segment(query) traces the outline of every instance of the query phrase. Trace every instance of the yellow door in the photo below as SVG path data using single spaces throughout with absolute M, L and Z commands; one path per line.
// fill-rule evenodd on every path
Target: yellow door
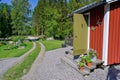
M 73 49 L 74 55 L 78 55 L 83 54 L 87 51 L 88 45 L 88 27 L 87 22 L 85 18 L 82 14 L 74 14 L 74 15 L 73 19 L 74 17 L 74 23 L 73 27 L 75 27 L 73 29 L 74 33 L 73 31 L 74 35 L 73 33 L 74 37 L 73 44 Z

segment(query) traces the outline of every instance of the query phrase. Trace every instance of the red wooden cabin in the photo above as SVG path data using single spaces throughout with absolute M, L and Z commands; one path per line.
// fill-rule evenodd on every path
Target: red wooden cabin
M 104 65 L 108 65 L 120 63 L 120 0 L 103 0 L 99 2 L 95 2 L 84 7 L 74 11 L 68 16 L 70 17 L 75 15 L 73 14 L 81 14 L 86 15 L 86 14 L 90 17 L 86 18 L 88 19 L 89 26 L 88 24 L 88 49 L 92 48 L 96 50 L 97 50 L 98 54 L 98 58 L 104 61 Z

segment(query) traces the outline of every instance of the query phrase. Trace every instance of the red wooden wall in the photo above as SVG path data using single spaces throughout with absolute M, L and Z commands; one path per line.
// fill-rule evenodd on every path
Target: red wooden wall
M 99 59 L 102 59 L 102 54 L 103 40 L 103 33 L 104 19 L 104 6 L 100 6 L 96 8 L 95 8 L 90 11 L 90 48 L 97 50 L 98 53 L 97 56 Z M 97 22 L 98 20 L 102 23 L 99 25 L 97 25 Z M 95 27 L 95 28 L 94 32 L 93 29 L 91 28 Z
M 117 2 L 115 2 L 110 5 L 111 6 L 110 9 L 110 18 L 109 33 L 109 41 L 108 44 L 109 42 L 108 47 L 108 65 L 116 63 L 120 63 L 120 0 Z

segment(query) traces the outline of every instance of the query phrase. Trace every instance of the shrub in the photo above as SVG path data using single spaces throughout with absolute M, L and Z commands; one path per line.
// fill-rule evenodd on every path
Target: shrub
M 21 43 L 20 46 L 27 46 L 25 43 Z
M 18 41 L 20 37 L 18 36 L 12 36 L 12 40 L 15 42 L 17 42 Z
M 0 46 L 7 45 L 7 42 L 5 41 L 0 41 Z
M 24 41 L 26 37 L 25 36 L 21 36 L 20 39 L 23 44 L 23 40 Z

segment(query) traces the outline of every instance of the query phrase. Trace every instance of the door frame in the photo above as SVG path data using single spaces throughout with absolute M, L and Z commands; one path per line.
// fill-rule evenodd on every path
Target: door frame
M 104 65 L 108 65 L 108 45 L 109 41 L 108 43 L 109 39 L 108 41 L 109 37 L 109 27 L 110 13 L 110 4 L 106 4 L 104 7 L 104 26 L 103 39 L 103 46 L 102 57 L 102 61 L 104 61 Z
M 90 48 L 90 12 L 82 14 L 85 15 L 89 16 L 88 17 L 88 23 L 87 21 L 88 25 L 88 49 L 87 47 L 88 51 Z

